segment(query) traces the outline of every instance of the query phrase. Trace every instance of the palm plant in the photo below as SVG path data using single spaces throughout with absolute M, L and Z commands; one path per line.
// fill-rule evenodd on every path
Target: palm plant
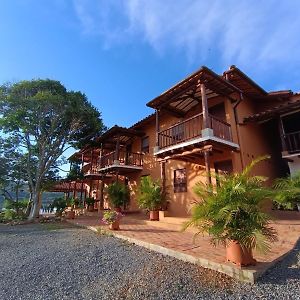
M 89 206 L 93 206 L 95 202 L 95 199 L 91 197 L 89 197 L 85 199 L 85 203 Z
M 109 185 L 108 184 L 107 191 L 109 198 L 110 204 L 115 208 L 120 208 L 121 206 L 125 206 L 124 207 L 128 204 L 129 200 L 129 191 L 126 185 L 117 181 L 113 183 Z
M 250 176 L 251 171 L 255 165 L 268 157 L 261 157 L 251 162 L 241 173 L 219 175 L 217 179 L 219 184 L 214 189 L 212 185 L 199 183 L 195 186 L 194 191 L 201 200 L 193 207 L 191 220 L 186 223 L 184 227 L 194 226 L 198 228 L 198 234 L 206 232 L 211 236 L 211 240 L 214 245 L 221 243 L 225 245 L 231 241 L 237 241 L 244 249 L 255 249 L 262 252 L 267 252 L 270 248 L 270 243 L 276 240 L 276 232 L 270 225 L 270 217 L 265 213 L 261 209 L 263 202 L 270 197 L 271 193 L 269 189 L 265 188 L 263 184 L 267 178 L 260 176 Z
M 158 181 L 153 181 L 151 177 L 149 176 L 145 176 L 141 178 L 139 188 L 138 203 L 140 208 L 148 209 L 148 210 L 152 211 L 159 210 L 162 206 L 166 200 L 166 193 Z
M 299 206 L 298 207 L 299 212 L 300 210 L 300 172 L 297 173 L 289 176 L 285 178 L 281 178 L 277 179 L 274 185 L 274 188 L 276 192 L 275 198 L 275 202 L 287 209 L 294 209 L 295 205 Z

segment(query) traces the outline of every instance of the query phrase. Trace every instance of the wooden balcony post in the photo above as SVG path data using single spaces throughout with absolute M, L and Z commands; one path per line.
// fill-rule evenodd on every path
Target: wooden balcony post
M 118 135 L 117 138 L 116 146 L 115 157 L 115 161 L 119 161 L 120 146 L 120 135 Z
M 100 147 L 99 162 L 99 168 L 102 168 L 102 159 L 103 147 L 103 143 L 101 143 Z
M 73 198 L 75 199 L 77 195 L 77 194 L 76 191 L 77 193 L 76 187 L 77 189 L 77 183 L 78 182 L 74 181 L 74 185 L 73 194 Z
M 282 119 L 279 115 L 277 119 L 278 123 L 278 127 L 280 136 L 282 143 L 282 151 L 286 151 L 287 149 L 286 143 L 285 140 L 285 135 L 283 126 Z
M 203 129 L 208 128 L 210 128 L 209 121 L 208 106 L 206 93 L 206 89 L 204 84 L 202 83 L 200 84 L 201 94 L 202 103 L 203 121 Z
M 84 182 L 82 179 L 81 183 L 81 187 L 80 200 L 81 204 L 83 201 L 83 188 Z
M 159 133 L 160 129 L 159 118 L 159 111 L 160 110 L 156 109 L 156 146 L 158 149 L 159 145 Z
M 99 196 L 99 210 L 103 210 L 104 208 L 104 198 L 103 196 L 104 184 L 102 179 L 100 183 Z
M 210 162 L 209 151 L 205 150 L 207 151 L 204 151 L 204 158 L 205 162 L 206 174 L 207 183 L 208 185 L 212 183 L 211 178 L 210 166 Z
M 91 151 L 91 158 L 90 169 L 90 173 L 92 173 L 93 163 L 93 148 Z

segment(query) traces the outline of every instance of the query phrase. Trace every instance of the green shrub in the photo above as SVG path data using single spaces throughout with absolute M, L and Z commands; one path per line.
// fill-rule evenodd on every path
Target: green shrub
M 163 206 L 166 201 L 166 197 L 167 197 L 166 191 L 164 191 L 159 182 L 160 181 L 153 181 L 151 177 L 149 176 L 145 176 L 141 178 L 140 184 L 138 190 L 138 197 L 137 199 L 139 207 L 153 211 L 154 210 L 159 210 Z
M 289 176 L 285 178 L 280 178 L 275 181 L 274 188 L 276 192 L 275 195 L 275 199 L 274 199 L 277 205 L 287 209 L 294 209 L 297 203 L 300 203 L 300 172 L 299 172 L 294 175 Z
M 126 206 L 129 202 L 129 191 L 126 185 L 122 183 L 118 182 L 115 182 L 107 186 L 107 191 L 109 198 L 110 204 L 115 208 Z
M 6 211 L 13 211 L 15 212 L 15 216 L 14 218 L 24 219 L 26 216 L 26 210 L 28 206 L 29 202 L 29 200 L 28 199 L 18 200 L 20 201 L 15 201 L 7 199 L 5 199 L 4 204 L 5 205 L 3 205 Z M 7 213 L 7 217 L 8 215 L 10 221 L 14 214 L 12 213 Z M 4 213 L 4 218 L 6 218 L 6 216 Z
M 91 197 L 89 197 L 85 199 L 85 203 L 89 206 L 90 206 L 94 205 L 95 201 L 95 199 Z
M 57 197 L 59 198 L 55 198 L 52 203 L 51 206 L 52 209 L 56 208 L 56 212 L 59 216 L 62 213 L 67 206 L 67 202 L 64 197 Z
M 6 221 L 10 221 L 14 220 L 18 218 L 18 215 L 16 211 L 12 209 L 6 209 L 3 213 L 3 219 Z

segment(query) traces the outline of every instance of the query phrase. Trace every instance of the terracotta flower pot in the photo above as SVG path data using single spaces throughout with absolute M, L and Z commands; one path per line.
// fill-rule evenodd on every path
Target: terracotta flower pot
M 93 212 L 94 210 L 94 205 L 88 205 L 88 212 Z
M 117 221 L 115 221 L 111 224 L 109 225 L 109 229 L 112 230 L 119 230 L 120 228 L 119 227 L 119 223 L 120 223 L 118 219 Z
M 150 211 L 150 221 L 159 221 L 159 211 L 157 210 L 153 210 L 155 211 Z
M 227 246 L 226 249 L 226 260 L 235 264 L 240 267 L 243 266 L 256 265 L 256 261 L 253 257 L 251 248 L 250 250 L 248 249 L 242 248 L 238 241 L 229 241 Z
M 75 211 L 72 211 L 70 210 L 66 212 L 66 218 L 69 219 L 74 219 L 75 217 Z

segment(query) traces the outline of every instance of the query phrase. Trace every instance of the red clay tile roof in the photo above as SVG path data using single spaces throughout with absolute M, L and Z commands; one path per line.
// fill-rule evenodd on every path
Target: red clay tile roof
M 268 120 L 266 119 L 272 118 L 278 115 L 294 111 L 295 110 L 300 108 L 300 97 L 299 99 L 291 100 L 285 102 L 271 108 L 244 118 L 244 123 L 254 122 L 259 121 Z

